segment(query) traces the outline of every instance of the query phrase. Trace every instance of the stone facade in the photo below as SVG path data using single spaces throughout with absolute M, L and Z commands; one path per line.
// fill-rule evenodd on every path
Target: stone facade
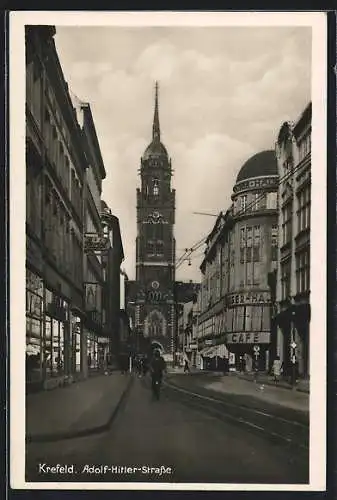
M 141 179 L 141 188 L 137 188 L 137 228 L 136 251 L 136 284 L 137 290 L 134 309 L 134 322 L 136 331 L 142 336 L 148 347 L 155 341 L 170 360 L 173 356 L 174 346 L 175 315 L 174 294 L 175 270 L 175 241 L 174 234 L 175 212 L 175 190 L 171 188 L 172 166 L 166 149 L 160 140 L 160 134 L 158 104 L 158 88 L 156 87 L 155 105 L 152 140 L 141 159 L 140 175 Z
M 272 344 L 271 331 L 271 292 L 267 275 L 277 266 L 277 248 L 278 234 L 277 219 L 278 215 L 277 206 L 278 174 L 274 151 L 263 151 L 248 160 L 239 171 L 232 195 L 232 204 L 226 213 L 220 213 L 213 229 L 207 238 L 205 256 L 201 266 L 203 277 L 200 296 L 201 308 L 198 325 L 199 350 L 206 358 L 227 357 L 238 367 L 243 359 L 247 370 L 251 370 L 256 367 L 261 370 L 268 369 L 270 365 L 270 349 Z
M 287 122 L 283 124 L 279 132 L 276 148 L 280 178 L 279 193 L 279 258 L 277 272 L 277 287 L 276 291 L 277 311 L 275 318 L 277 322 L 277 348 L 286 372 L 292 371 L 294 364 L 298 375 L 309 376 L 309 343 L 310 321 L 310 217 L 311 195 L 311 104 L 309 104 L 296 122 L 292 124 Z

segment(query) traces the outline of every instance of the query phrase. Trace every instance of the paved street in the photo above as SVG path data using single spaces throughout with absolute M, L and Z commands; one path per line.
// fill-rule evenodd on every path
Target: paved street
M 31 443 L 27 445 L 27 481 L 133 481 L 259 483 L 308 483 L 308 414 L 301 402 L 296 409 L 273 403 L 254 394 L 257 390 L 252 383 L 229 377 L 230 391 L 214 391 L 214 384 L 227 384 L 226 377 L 207 375 L 172 375 L 167 377 L 160 402 L 152 400 L 148 379 L 136 379 L 107 432 L 85 437 L 50 443 Z M 128 466 L 145 469 L 126 473 L 97 470 L 95 474 L 89 467 L 94 466 Z M 61 474 L 48 474 L 45 465 L 74 465 L 74 471 Z M 252 388 L 250 394 L 242 390 L 243 383 Z M 149 468 L 165 466 L 160 472 Z

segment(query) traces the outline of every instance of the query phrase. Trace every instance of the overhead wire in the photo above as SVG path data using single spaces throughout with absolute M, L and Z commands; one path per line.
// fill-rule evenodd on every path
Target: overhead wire
M 208 236 L 208 235 L 197 242 L 189 249 L 185 250 L 185 252 L 182 256 L 178 258 L 175 268 L 178 269 L 184 261 L 189 260 L 192 253 L 198 249 L 199 249 L 201 245 L 205 242 Z M 257 205 L 259 201 L 265 198 L 266 193 L 264 192 L 238 212 L 235 215 L 235 217 L 240 217 L 249 211 L 252 207 Z M 277 186 L 286 181 L 288 178 L 293 176 L 297 172 L 295 171 L 299 170 L 303 165 L 301 161 L 297 166 L 293 168 L 288 172 L 278 179 Z

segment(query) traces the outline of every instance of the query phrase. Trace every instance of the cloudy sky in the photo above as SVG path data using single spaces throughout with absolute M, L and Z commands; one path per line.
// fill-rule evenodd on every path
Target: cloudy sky
M 56 27 L 56 45 L 63 70 L 70 89 L 80 100 L 90 102 L 107 173 L 102 196 L 120 220 L 125 256 L 124 266 L 131 280 L 135 275 L 136 202 L 136 188 L 139 184 L 138 170 L 142 154 L 151 140 L 154 98 L 154 80 L 160 80 L 159 107 L 162 141 L 171 155 L 174 171 L 173 186 L 176 190 L 176 223 L 177 257 L 208 233 L 215 222 L 215 218 L 192 214 L 196 212 L 217 213 L 221 210 L 228 208 L 235 178 L 242 164 L 252 155 L 264 149 L 273 148 L 278 130 L 283 121 L 296 119 L 311 98 L 311 28 L 305 27 L 152 27 L 129 28 L 123 27 Z M 200 279 L 199 266 L 202 258 L 200 249 L 194 254 L 191 267 L 185 262 L 177 271 L 177 279 Z

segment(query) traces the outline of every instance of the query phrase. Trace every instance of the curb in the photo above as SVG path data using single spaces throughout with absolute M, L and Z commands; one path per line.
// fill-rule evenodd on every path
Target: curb
M 289 390 L 294 390 L 298 392 L 309 394 L 310 394 L 310 390 L 298 388 L 296 387 L 294 388 L 290 386 L 286 385 L 278 385 L 278 386 L 270 381 L 259 381 L 257 377 L 257 381 L 255 382 L 262 384 L 270 386 L 275 387 L 281 388 Z M 244 377 L 239 375 L 238 378 L 242 380 L 245 380 L 249 382 L 254 382 L 254 379 Z
M 133 384 L 134 378 L 130 377 L 126 386 L 121 396 L 107 422 L 98 426 L 71 432 L 67 431 L 53 434 L 51 433 L 47 434 L 35 435 L 26 435 L 26 443 L 38 443 L 55 442 L 63 440 L 78 438 L 92 435 L 101 433 L 109 429 L 118 412 L 130 391 Z

